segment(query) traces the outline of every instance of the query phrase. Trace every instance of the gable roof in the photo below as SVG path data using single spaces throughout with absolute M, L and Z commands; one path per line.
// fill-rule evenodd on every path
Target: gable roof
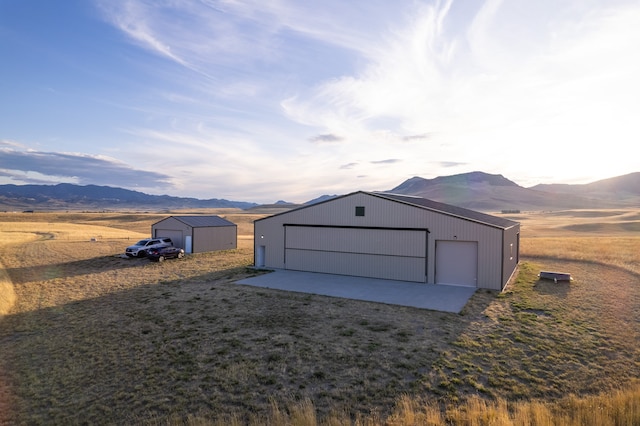
M 506 229 L 519 224 L 517 222 L 507 219 L 468 209 L 443 203 L 420 197 L 389 193 L 366 193 L 371 195 L 412 205 L 429 210 L 443 213 L 449 215 L 495 227 Z
M 194 227 L 216 227 L 233 226 L 237 226 L 237 225 L 223 218 L 218 216 L 213 215 L 211 216 L 169 216 L 169 218 L 173 218 L 189 226 Z M 166 218 L 162 220 L 166 220 Z
M 357 191 L 352 193 L 328 199 L 315 204 L 307 205 L 259 219 L 254 222 L 257 222 L 266 219 L 270 217 L 284 215 L 294 211 L 310 208 L 320 204 L 329 203 L 337 199 L 346 197 L 360 193 L 372 196 L 406 204 L 444 214 L 502 229 L 508 229 L 520 223 L 504 218 L 495 216 L 464 208 L 443 203 L 420 197 L 381 192 L 375 192 Z

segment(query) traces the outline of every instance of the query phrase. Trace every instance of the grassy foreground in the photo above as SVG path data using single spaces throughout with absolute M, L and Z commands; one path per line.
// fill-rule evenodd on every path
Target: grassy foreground
M 194 255 L 182 260 L 157 264 L 118 256 L 130 240 L 143 236 L 155 217 L 106 217 L 75 215 L 71 225 L 47 218 L 31 224 L 0 223 L 0 231 L 16 240 L 0 247 L 0 254 L 15 295 L 9 312 L 0 322 L 0 424 L 125 424 L 174 425 L 271 424 L 275 425 L 358 424 L 366 425 L 437 424 L 607 425 L 639 424 L 640 376 L 640 276 L 637 271 L 640 239 L 622 236 L 614 243 L 605 235 L 523 238 L 523 262 L 518 280 L 503 294 L 479 291 L 460 315 L 238 286 L 233 281 L 255 273 L 246 267 L 252 262 L 249 234 L 242 233 L 238 250 Z M 558 285 L 536 279 L 540 269 L 561 269 L 572 273 L 576 281 Z M 610 261 L 622 243 L 626 254 Z M 248 218 L 241 229 L 250 230 Z
M 572 395 L 555 402 L 533 401 L 520 401 L 510 402 L 504 399 L 488 400 L 472 395 L 463 402 L 444 405 L 405 395 L 399 397 L 392 413 L 383 418 L 375 415 L 357 416 L 355 420 L 343 414 L 335 413 L 321 420 L 317 418 L 315 406 L 308 400 L 280 408 L 274 401 L 270 413 L 265 417 L 254 417 L 248 423 L 252 425 L 281 425 L 302 426 L 333 425 L 402 426 L 406 425 L 419 426 L 457 425 L 462 426 L 594 426 L 635 425 L 640 424 L 640 385 L 636 383 L 624 390 L 619 390 L 582 398 Z M 164 424 L 204 426 L 240 426 L 247 423 L 242 416 L 228 415 L 217 421 L 192 415 L 186 419 L 174 418 L 146 421 L 147 425 L 160 425 Z

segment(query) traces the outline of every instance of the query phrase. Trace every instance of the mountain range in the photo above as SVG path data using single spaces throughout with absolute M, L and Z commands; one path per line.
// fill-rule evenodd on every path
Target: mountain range
M 640 172 L 620 176 L 585 184 L 543 184 L 525 188 L 499 174 L 491 174 L 478 171 L 429 179 L 414 177 L 389 190 L 381 191 L 422 197 L 449 204 L 476 210 L 492 212 L 510 210 L 547 210 L 636 207 L 640 205 Z M 88 210 L 92 211 L 133 209 L 158 211 L 182 209 L 229 208 L 249 209 L 266 208 L 289 209 L 300 205 L 280 201 L 268 206 L 255 203 L 212 198 L 205 200 L 164 195 L 157 196 L 120 188 L 91 185 L 58 184 L 54 185 L 0 185 L 0 210 Z M 304 204 L 311 204 L 329 199 L 337 195 L 322 195 Z
M 640 172 L 633 173 L 585 184 L 541 184 L 528 188 L 522 187 L 501 175 L 478 172 L 426 179 L 419 177 L 413 177 L 387 192 L 418 196 L 449 204 L 481 211 L 510 210 L 545 210 L 632 207 L 640 205 Z
M 205 200 L 164 195 L 149 195 L 141 192 L 106 186 L 89 185 L 83 186 L 65 183 L 54 185 L 0 185 L 0 210 L 59 210 L 66 209 L 99 210 L 121 210 L 125 209 L 146 210 L 158 210 L 212 208 L 236 208 L 245 209 L 257 206 L 257 203 L 224 200 L 224 199 L 209 199 Z

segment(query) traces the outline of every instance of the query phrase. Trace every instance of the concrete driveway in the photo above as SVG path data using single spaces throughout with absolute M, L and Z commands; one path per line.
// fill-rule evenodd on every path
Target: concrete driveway
M 459 313 L 475 292 L 476 288 L 460 286 L 426 284 L 368 278 L 317 273 L 286 270 L 278 270 L 258 276 L 237 281 L 236 284 L 336 297 L 350 299 L 413 307 L 446 312 Z

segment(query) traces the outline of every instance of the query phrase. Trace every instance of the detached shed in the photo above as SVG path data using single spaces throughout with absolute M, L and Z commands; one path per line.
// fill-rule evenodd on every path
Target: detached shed
M 498 290 L 502 290 L 515 270 L 519 259 L 520 224 L 510 220 L 418 197 L 386 193 L 359 192 L 353 193 L 254 221 L 254 251 L 256 267 L 274 268 L 436 284 L 451 284 Z
M 237 225 L 223 218 L 214 215 L 212 216 L 170 216 L 152 225 L 152 235 L 154 238 L 163 237 L 167 237 L 171 238 L 175 246 L 179 247 L 184 249 L 186 253 L 197 253 L 211 251 L 233 249 L 237 248 Z

